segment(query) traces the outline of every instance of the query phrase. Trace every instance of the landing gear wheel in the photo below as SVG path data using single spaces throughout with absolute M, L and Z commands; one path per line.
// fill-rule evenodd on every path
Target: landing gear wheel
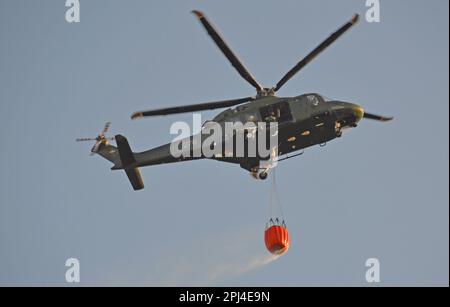
M 259 175 L 259 179 L 263 180 L 267 179 L 268 175 L 269 174 L 265 171 L 261 172 Z

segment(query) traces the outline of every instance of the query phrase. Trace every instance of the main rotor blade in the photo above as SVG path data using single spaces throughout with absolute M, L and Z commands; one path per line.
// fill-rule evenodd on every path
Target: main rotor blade
M 337 40 L 341 36 L 355 24 L 356 24 L 359 18 L 359 14 L 355 14 L 350 21 L 349 21 L 331 35 L 303 59 L 286 74 L 277 84 L 274 90 L 277 91 L 288 81 L 297 73 L 303 68 L 324 50 Z
M 380 121 L 384 122 L 393 120 L 393 117 L 387 117 L 373 114 L 365 112 L 364 114 L 364 118 L 374 120 Z
M 230 107 L 250 101 L 254 100 L 253 96 L 244 98 L 214 102 L 210 102 L 206 103 L 192 105 L 180 106 L 153 110 L 138 112 L 133 113 L 131 117 L 133 119 L 141 118 L 142 117 L 155 116 L 175 114 L 182 113 L 199 111 Z
M 214 41 L 219 48 L 243 78 L 259 91 L 263 91 L 263 88 L 255 79 L 251 74 L 244 66 L 241 62 L 229 47 L 220 35 L 209 22 L 201 11 L 193 10 L 192 12 L 200 21 L 210 36 Z

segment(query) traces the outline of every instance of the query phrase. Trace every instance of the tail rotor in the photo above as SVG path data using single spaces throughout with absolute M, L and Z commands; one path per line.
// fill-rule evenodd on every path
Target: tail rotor
M 105 145 L 109 144 L 109 141 L 112 141 L 116 139 L 113 137 L 106 137 L 105 135 L 108 131 L 110 127 L 111 123 L 107 122 L 104 127 L 100 134 L 95 138 L 80 138 L 76 139 L 76 142 L 95 141 L 95 143 L 91 149 L 91 156 L 98 152 L 99 149 L 101 145 Z

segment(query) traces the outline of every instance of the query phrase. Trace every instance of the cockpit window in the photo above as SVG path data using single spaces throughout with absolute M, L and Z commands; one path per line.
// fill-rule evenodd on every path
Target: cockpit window
M 308 101 L 312 103 L 313 106 L 317 106 L 320 102 L 319 98 L 315 95 L 312 94 L 307 96 Z
M 328 102 L 333 101 L 333 100 L 325 96 L 321 95 L 319 96 L 324 100 L 322 101 Z

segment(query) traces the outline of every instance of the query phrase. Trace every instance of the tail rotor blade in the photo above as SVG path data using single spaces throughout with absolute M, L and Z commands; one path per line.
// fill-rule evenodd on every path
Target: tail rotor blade
M 93 141 L 97 140 L 94 138 L 79 138 L 75 140 L 77 141 L 75 142 Z
M 107 122 L 104 127 L 100 135 L 103 135 L 108 131 L 111 124 L 110 122 Z
M 95 143 L 93 147 L 91 149 L 91 155 L 95 155 L 93 154 L 97 153 L 98 150 L 101 143 L 102 142 L 98 142 L 96 143 Z

